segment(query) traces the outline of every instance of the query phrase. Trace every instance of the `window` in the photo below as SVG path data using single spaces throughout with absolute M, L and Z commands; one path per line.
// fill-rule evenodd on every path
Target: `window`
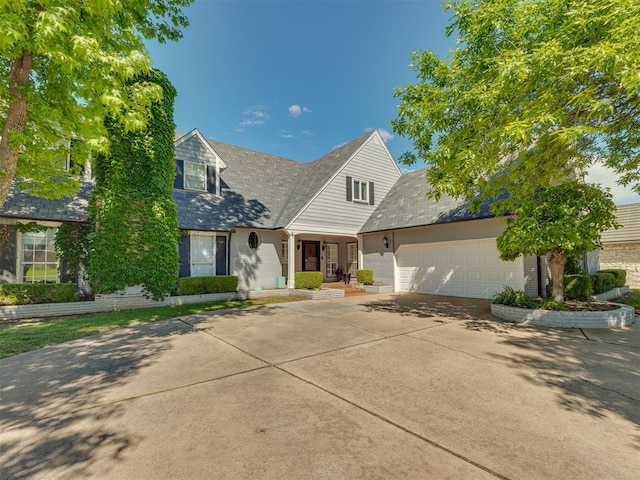
M 184 161 L 184 189 L 207 191 L 206 184 L 206 165 L 192 162 Z
M 215 275 L 215 236 L 211 235 L 191 235 L 191 276 L 211 276 Z
M 357 202 L 368 203 L 368 182 L 364 182 L 357 180 L 353 180 L 353 200 Z
M 286 264 L 287 262 L 288 264 L 288 250 L 289 252 L 288 245 L 288 241 L 282 241 L 281 246 L 281 262 Z
M 249 235 L 248 240 L 248 245 L 250 249 L 254 250 L 258 248 L 259 244 L 259 238 L 257 233 L 252 231 Z
M 58 283 L 58 264 L 54 247 L 54 241 L 56 229 L 50 228 L 45 231 L 22 234 L 22 239 L 21 270 L 23 283 Z

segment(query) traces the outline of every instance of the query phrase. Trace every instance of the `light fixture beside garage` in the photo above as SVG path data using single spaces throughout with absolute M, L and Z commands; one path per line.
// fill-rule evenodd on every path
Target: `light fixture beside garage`
M 388 248 L 389 246 L 389 241 L 387 237 L 385 237 L 387 236 L 383 237 L 383 243 L 385 248 Z

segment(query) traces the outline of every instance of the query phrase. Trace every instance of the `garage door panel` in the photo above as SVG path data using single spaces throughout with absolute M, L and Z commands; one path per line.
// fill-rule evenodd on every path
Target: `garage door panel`
M 453 242 L 400 246 L 397 256 L 400 291 L 480 298 L 490 298 L 503 289 L 506 284 L 519 289 L 524 289 L 524 271 L 521 257 L 514 262 L 504 262 L 500 260 L 495 244 L 495 239 L 484 239 Z

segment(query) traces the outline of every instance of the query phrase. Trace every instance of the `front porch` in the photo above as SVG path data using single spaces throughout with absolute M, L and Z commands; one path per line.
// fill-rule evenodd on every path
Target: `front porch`
M 342 279 L 342 273 L 350 273 L 353 281 L 355 281 L 356 271 L 361 263 L 361 245 L 356 235 L 332 234 L 297 233 L 284 231 L 283 234 L 281 255 L 282 269 L 282 275 L 287 278 L 287 288 L 294 288 L 295 272 L 321 272 L 323 276 L 323 283 L 337 286 Z M 326 288 L 336 288 L 330 286 Z

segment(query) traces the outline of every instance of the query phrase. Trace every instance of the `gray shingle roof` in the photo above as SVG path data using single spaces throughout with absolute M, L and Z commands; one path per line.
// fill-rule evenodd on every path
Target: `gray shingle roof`
M 491 217 L 488 203 L 484 204 L 479 212 L 472 212 L 469 208 L 469 202 L 451 197 L 444 196 L 438 201 L 426 198 L 428 186 L 425 176 L 426 169 L 416 171 L 406 174 L 399 178 L 387 195 L 381 202 L 361 229 L 361 233 L 373 232 L 410 227 L 453 222 Z
M 629 204 L 617 206 L 616 216 L 618 221 L 621 225 L 621 228 L 608 230 L 602 233 L 601 240 L 604 243 L 622 243 L 631 242 L 633 243 L 640 242 L 640 203 Z
M 88 200 L 89 194 L 93 188 L 94 184 L 92 180 L 80 178 L 80 188 L 77 194 L 70 196 L 66 196 L 57 200 L 48 200 L 30 195 L 25 191 L 21 191 L 12 187 L 5 203 L 0 210 L 0 216 L 32 220 L 45 220 L 71 222 L 81 222 L 86 220 L 88 213 Z
M 250 226 L 268 228 L 274 228 L 274 222 L 284 207 L 291 192 L 301 180 L 304 174 L 307 164 L 207 139 L 208 142 L 228 166 L 221 174 L 223 205 L 231 207 L 231 201 L 238 201 L 244 206 L 233 211 L 237 217 L 237 226 Z
M 192 230 L 231 231 L 236 227 L 281 228 L 291 221 L 300 210 L 330 179 L 365 142 L 373 133 L 369 132 L 308 164 L 208 139 L 206 140 L 228 166 L 221 174 L 222 197 L 207 193 L 175 190 L 173 195 L 177 206 L 180 229 Z M 93 185 L 93 180 L 81 179 L 81 188 L 77 196 L 54 200 L 45 200 L 12 189 L 6 203 L 0 211 L 0 216 L 37 220 L 85 221 L 87 217 L 88 197 Z

